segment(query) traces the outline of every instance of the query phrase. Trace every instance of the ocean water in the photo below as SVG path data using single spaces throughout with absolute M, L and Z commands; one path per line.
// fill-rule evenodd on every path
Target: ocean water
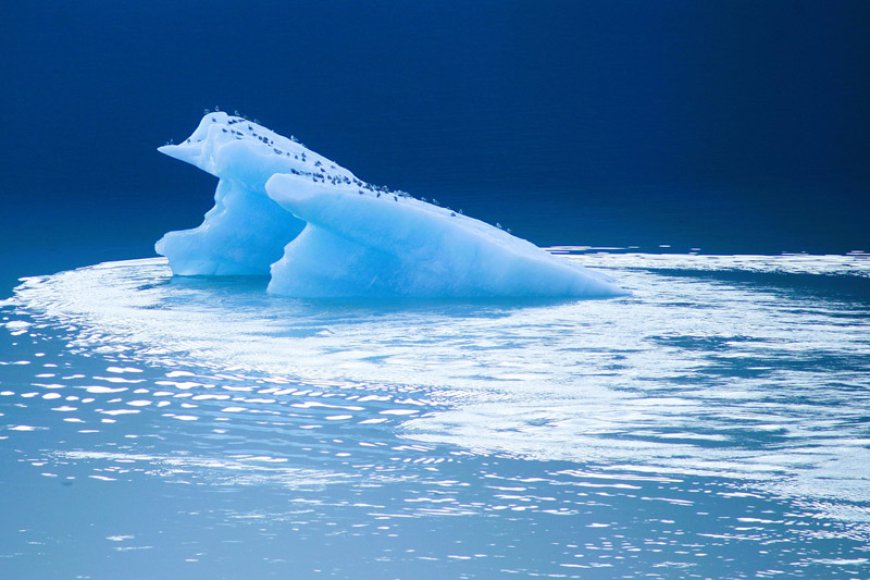
M 0 578 L 219 578 L 284 577 L 475 578 L 870 577 L 870 259 L 866 254 L 769 256 L 639 253 L 635 250 L 559 247 L 550 251 L 616 277 L 634 295 L 616 300 L 497 302 L 401 302 L 303 301 L 267 296 L 261 279 L 173 279 L 163 259 L 116 261 L 24 280 L 0 308 L 0 479 Z

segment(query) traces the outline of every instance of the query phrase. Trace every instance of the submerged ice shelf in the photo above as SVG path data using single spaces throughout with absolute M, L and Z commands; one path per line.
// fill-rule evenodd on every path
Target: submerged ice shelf
M 242 118 L 216 112 L 207 114 L 192 135 L 182 143 L 158 148 L 163 153 L 196 166 L 220 178 L 213 206 L 197 229 L 167 233 L 155 246 L 158 253 L 167 257 L 174 275 L 271 275 L 269 293 L 297 297 L 395 297 L 460 298 L 483 297 L 613 297 L 626 293 L 607 277 L 553 255 L 505 231 L 457 212 L 364 182 L 345 169 L 298 143 Z

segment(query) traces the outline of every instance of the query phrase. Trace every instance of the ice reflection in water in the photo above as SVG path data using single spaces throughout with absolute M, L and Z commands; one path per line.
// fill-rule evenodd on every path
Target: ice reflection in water
M 187 492 L 197 517 L 209 523 L 191 535 L 222 527 L 250 553 L 256 537 L 290 534 L 301 542 L 326 541 L 357 555 L 350 560 L 401 576 L 540 574 L 660 575 L 866 575 L 870 526 L 868 356 L 870 349 L 868 286 L 870 263 L 864 256 L 719 257 L 588 254 L 570 258 L 611 268 L 635 296 L 615 301 L 510 304 L 305 302 L 266 297 L 263 281 L 172 280 L 159 259 L 112 263 L 27 281 L 2 311 L 7 330 L 0 363 L 0 442 L 12 453 L 3 464 L 24 464 L 47 480 L 126 486 L 133 495 L 160 483 L 214 491 Z M 139 548 L 173 555 L 159 533 L 106 531 L 107 549 Z M 299 569 L 353 576 L 349 562 L 325 566 L 315 550 L 301 550 L 291 559 Z M 230 556 L 193 552 L 180 559 L 203 566 L 190 575 L 224 569 Z M 288 555 L 261 549 L 262 570 L 278 571 Z M 33 551 L 10 549 L 5 561 L 32 564 Z M 207 547 L 211 531 L 193 542 Z

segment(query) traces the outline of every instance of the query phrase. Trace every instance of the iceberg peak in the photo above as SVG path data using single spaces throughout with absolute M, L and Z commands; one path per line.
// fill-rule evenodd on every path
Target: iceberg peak
M 219 178 L 214 207 L 206 214 L 203 224 L 191 230 L 167 233 L 155 246 L 158 253 L 167 257 L 175 275 L 271 275 L 268 292 L 295 297 L 417 297 L 442 298 L 501 297 L 607 297 L 627 294 L 607 277 L 555 256 L 507 232 L 447 208 L 366 183 L 338 164 L 256 123 L 220 112 L 207 113 L 189 138 L 179 144 L 160 147 L 162 153 L 191 164 Z
M 269 266 L 281 257 L 284 246 L 301 232 L 305 224 L 281 208 L 267 196 L 264 186 L 269 177 L 277 173 L 287 173 L 313 176 L 317 179 L 341 180 L 366 185 L 348 171 L 296 141 L 282 136 L 254 122 L 222 112 L 213 112 L 205 115 L 193 133 L 181 143 L 159 147 L 161 153 L 191 164 L 219 178 L 215 196 L 215 204 L 199 227 L 189 230 L 167 233 L 156 245 L 156 252 L 167 257 L 174 273 L 180 275 L 269 275 Z

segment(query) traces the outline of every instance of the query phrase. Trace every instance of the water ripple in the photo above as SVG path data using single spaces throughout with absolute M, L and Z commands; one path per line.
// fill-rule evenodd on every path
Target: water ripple
M 287 525 L 299 530 L 329 526 L 327 514 L 342 514 L 349 537 L 388 538 L 414 533 L 412 521 L 445 518 L 497 518 L 502 529 L 548 526 L 551 539 L 541 568 L 503 554 L 508 544 L 407 552 L 419 561 L 466 563 L 501 557 L 500 574 L 584 574 L 619 566 L 629 577 L 635 559 L 667 575 L 741 572 L 734 550 L 746 542 L 770 548 L 756 574 L 828 575 L 832 571 L 867 571 L 867 559 L 857 547 L 870 541 L 870 383 L 870 301 L 862 284 L 843 293 L 841 279 L 866 280 L 870 269 L 866 256 L 724 256 L 603 254 L 587 252 L 567 257 L 613 270 L 634 296 L 610 301 L 499 303 L 416 302 L 397 304 L 298 301 L 265 296 L 262 281 L 173 279 L 162 260 L 117 262 L 26 280 L 0 311 L 6 331 L 0 352 L 0 442 L 41 477 L 69 483 L 86 479 L 108 486 L 148 480 L 220 490 L 267 488 L 296 493 L 291 509 L 225 508 L 223 520 Z M 836 289 L 826 294 L 823 282 L 803 283 L 806 276 L 832 281 Z M 546 518 L 565 518 L 562 528 Z M 159 543 L 145 537 L 149 551 Z

